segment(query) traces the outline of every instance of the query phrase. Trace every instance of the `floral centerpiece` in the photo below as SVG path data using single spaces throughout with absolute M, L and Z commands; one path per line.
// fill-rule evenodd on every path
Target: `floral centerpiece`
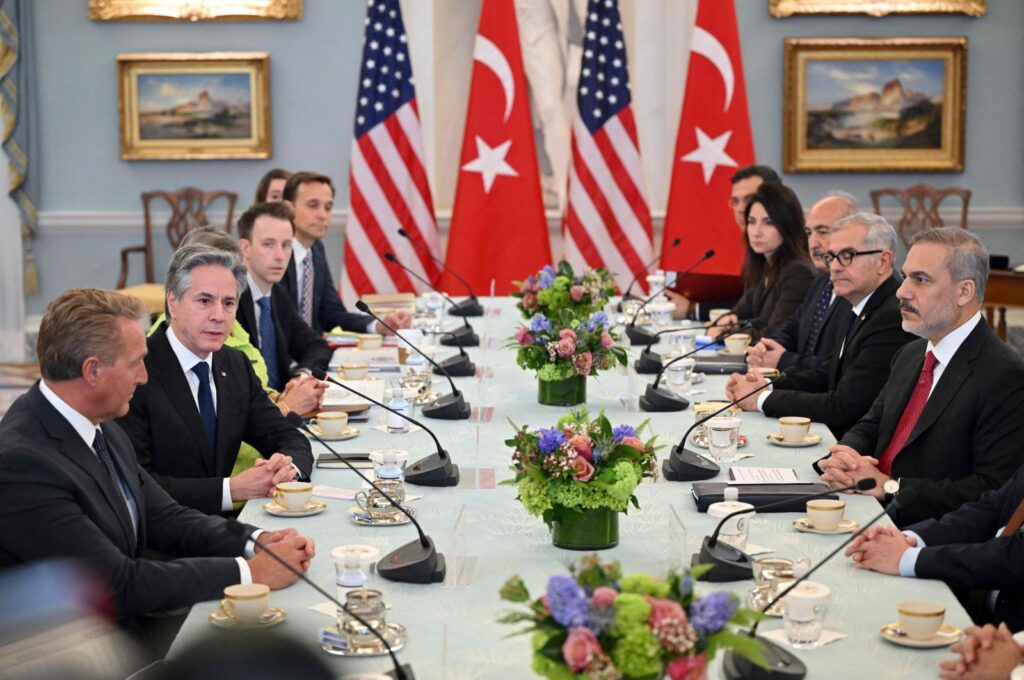
M 523 581 L 517 575 L 509 579 L 501 590 L 501 598 L 527 607 L 502 616 L 501 623 L 529 623 L 521 633 L 532 633 L 532 671 L 550 680 L 593 679 L 597 680 L 642 679 L 698 680 L 706 677 L 708 664 L 718 651 L 729 649 L 764 666 L 761 642 L 736 630 L 750 625 L 763 616 L 752 610 L 740 608 L 735 594 L 715 591 L 697 598 L 692 585 L 706 567 L 698 567 L 687 573 L 672 573 L 665 581 L 643 574 L 622 576 L 618 562 L 602 563 L 594 556 L 583 559 L 570 575 L 558 574 L 549 578 L 544 596 L 532 600 Z
M 502 483 L 517 486 L 520 500 L 530 514 L 542 517 L 551 530 L 554 545 L 565 548 L 589 550 L 613 547 L 618 544 L 618 513 L 626 512 L 630 504 L 639 507 L 634 491 L 644 477 L 656 477 L 656 435 L 643 442 L 641 435 L 648 425 L 647 420 L 636 429 L 626 424 L 613 427 L 603 412 L 591 421 L 586 408 L 564 415 L 553 428 L 541 428 L 531 432 L 526 426 L 520 428 L 512 424 L 517 433 L 505 443 L 515 449 L 512 458 L 515 478 Z
M 625 348 L 616 346 L 617 337 L 611 330 L 607 314 L 603 311 L 592 312 L 588 317 L 576 318 L 571 311 L 563 309 L 557 317 L 549 317 L 541 313 L 536 314 L 529 320 L 529 324 L 518 329 L 507 345 L 517 350 L 516 362 L 520 367 L 535 370 L 539 381 L 538 400 L 541 404 L 558 405 L 573 405 L 584 403 L 586 398 L 586 377 L 610 368 L 617 362 L 624 366 L 628 362 Z
M 581 275 L 576 275 L 569 263 L 563 260 L 555 266 L 547 265 L 536 274 L 521 282 L 512 282 L 520 286 L 520 291 L 511 293 L 513 297 L 519 298 L 517 306 L 524 318 L 529 318 L 539 313 L 547 317 L 557 317 L 562 310 L 569 310 L 578 318 L 603 309 L 607 304 L 610 297 L 615 291 L 615 283 L 610 274 L 604 269 L 589 269 Z

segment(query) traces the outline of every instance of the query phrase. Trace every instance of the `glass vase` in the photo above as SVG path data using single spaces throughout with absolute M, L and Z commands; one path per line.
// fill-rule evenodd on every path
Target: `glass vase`
M 543 405 L 564 406 L 572 406 L 586 403 L 586 376 L 574 374 L 571 378 L 559 380 L 548 380 L 538 379 L 538 402 Z
M 615 547 L 618 543 L 618 512 L 608 509 L 586 509 L 581 512 L 560 508 L 558 513 L 558 518 L 553 520 L 551 526 L 553 546 L 573 550 L 600 550 Z

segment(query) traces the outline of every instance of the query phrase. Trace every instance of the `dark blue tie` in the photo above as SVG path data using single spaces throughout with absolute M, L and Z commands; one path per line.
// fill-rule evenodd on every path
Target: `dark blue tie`
M 210 387 L 210 366 L 205 362 L 199 362 L 190 369 L 198 377 L 199 383 L 197 397 L 200 415 L 210 448 L 211 460 L 216 458 L 216 444 L 217 418 L 215 406 Z
M 822 326 L 828 310 L 830 306 L 833 289 L 833 284 L 830 279 L 826 284 L 823 289 L 815 308 L 806 348 L 804 354 L 814 354 L 819 339 Z
M 106 471 L 116 495 L 120 495 L 126 504 L 133 527 L 132 544 L 133 552 L 137 541 L 138 519 L 138 512 L 137 505 L 129 486 L 124 481 L 118 472 L 102 432 L 97 428 L 94 440 L 93 447 L 99 459 Z
M 276 347 L 276 336 L 271 308 L 271 299 L 268 295 L 257 300 L 260 310 L 259 329 L 260 351 L 266 363 L 268 376 L 268 384 L 272 389 L 281 390 L 279 378 Z

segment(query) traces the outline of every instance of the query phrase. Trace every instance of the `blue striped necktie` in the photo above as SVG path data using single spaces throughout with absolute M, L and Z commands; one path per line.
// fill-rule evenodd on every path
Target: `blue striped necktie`
M 199 383 L 197 394 L 197 399 L 200 415 L 210 448 L 211 459 L 215 461 L 216 455 L 217 416 L 210 386 L 210 366 L 205 362 L 199 362 L 192 367 L 193 373 L 198 377 Z
M 804 354 L 814 354 L 820 335 L 821 330 L 825 317 L 830 306 L 833 289 L 833 284 L 830 279 L 823 288 L 823 289 L 816 306 L 809 334 L 806 348 Z
M 257 301 L 260 308 L 259 333 L 260 351 L 266 363 L 268 376 L 268 384 L 272 389 L 281 390 L 276 347 L 276 336 L 271 307 L 271 296 L 264 296 Z
M 106 471 L 116 495 L 120 496 L 125 502 L 133 526 L 132 547 L 133 552 L 137 542 L 138 520 L 138 510 L 136 502 L 130 488 L 123 480 L 117 469 L 101 430 L 97 429 L 93 444 L 93 448 Z

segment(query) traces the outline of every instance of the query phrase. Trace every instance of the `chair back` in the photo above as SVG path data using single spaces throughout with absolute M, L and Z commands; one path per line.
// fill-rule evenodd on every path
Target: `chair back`
M 872 190 L 870 193 L 875 213 L 881 215 L 881 199 L 888 197 L 896 199 L 902 207 L 902 213 L 895 227 L 904 245 L 908 245 L 914 234 L 924 229 L 946 226 L 940 215 L 940 206 L 945 199 L 951 196 L 958 196 L 962 202 L 958 227 L 968 229 L 968 212 L 970 199 L 972 194 L 970 190 L 954 187 L 940 189 L 922 184 L 918 184 L 905 189 L 887 188 Z

